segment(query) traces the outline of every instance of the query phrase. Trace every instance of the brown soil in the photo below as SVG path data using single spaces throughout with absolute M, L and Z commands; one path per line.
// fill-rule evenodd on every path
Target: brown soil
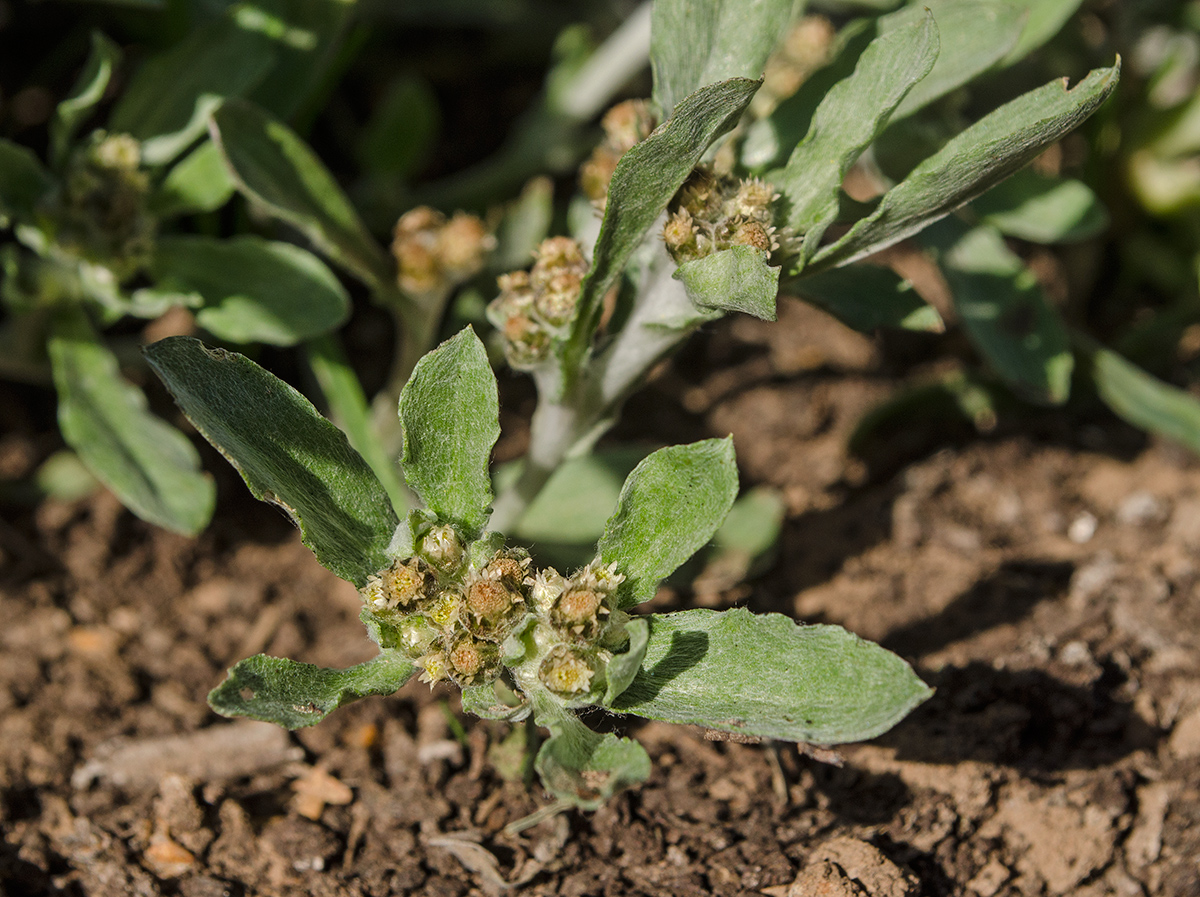
M 320 568 L 279 514 L 250 500 L 232 474 L 219 470 L 221 512 L 198 541 L 165 534 L 134 520 L 108 496 L 10 513 L 0 527 L 0 892 L 9 895 L 382 895 L 391 894 L 726 895 L 1081 895 L 1200 895 L 1200 658 L 1199 653 L 1200 465 L 1174 447 L 1150 445 L 1129 453 L 1129 433 L 1112 423 L 1071 433 L 1055 425 L 944 447 L 908 438 L 868 468 L 845 454 L 846 434 L 865 409 L 893 390 L 876 345 L 790 303 L 779 325 L 728 322 L 688 350 L 689 363 L 664 374 L 628 411 L 621 433 L 673 441 L 733 431 L 745 482 L 782 489 L 790 511 L 777 563 L 760 578 L 701 598 L 843 625 L 910 658 L 938 693 L 892 732 L 872 743 L 840 748 L 840 768 L 792 746 L 712 742 L 699 730 L 616 720 L 647 747 L 654 764 L 650 781 L 592 814 L 565 813 L 512 836 L 503 827 L 548 803 L 537 784 L 520 780 L 521 756 L 505 725 L 461 717 L 455 694 L 412 683 L 393 698 L 363 701 L 300 733 L 219 719 L 203 699 L 229 664 L 258 650 L 338 667 L 370 657 L 354 589 Z M 0 465 L 8 475 L 35 461 L 44 442 L 12 433 L 0 441 Z M 659 592 L 658 608 L 683 606 L 697 596 L 684 588 Z

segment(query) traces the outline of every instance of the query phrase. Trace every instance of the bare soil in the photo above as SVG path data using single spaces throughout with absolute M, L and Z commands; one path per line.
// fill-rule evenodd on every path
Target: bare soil
M 277 511 L 255 503 L 212 453 L 221 507 L 212 527 L 196 541 L 165 533 L 134 520 L 109 495 L 4 512 L 0 541 L 0 893 L 18 895 L 499 895 L 741 895 L 860 897 L 1200 894 L 1200 600 L 1200 464 L 1175 447 L 1148 443 L 1111 421 L 1072 427 L 1052 418 L 994 435 L 949 441 L 950 427 L 904 434 L 865 463 L 845 451 L 847 434 L 866 409 L 898 388 L 879 346 L 791 302 L 777 325 L 729 321 L 703 336 L 628 409 L 619 436 L 676 442 L 733 432 L 745 483 L 773 485 L 784 494 L 789 514 L 775 564 L 758 579 L 711 589 L 662 589 L 656 610 L 704 603 L 790 613 L 802 621 L 838 623 L 909 658 L 937 694 L 885 737 L 828 754 L 795 746 L 710 742 L 703 731 L 624 719 L 606 722 L 640 739 L 654 762 L 651 780 L 594 813 L 563 813 L 513 836 L 504 827 L 548 803 L 536 782 L 522 781 L 522 747 L 507 726 L 462 716 L 454 693 L 410 682 L 396 697 L 362 701 L 299 733 L 215 717 L 203 700 L 229 664 L 258 651 L 341 667 L 371 656 L 354 589 L 321 569 Z M 25 473 L 53 446 L 21 426 L 0 439 L 0 473 Z M 518 451 L 528 388 L 507 384 L 503 454 Z

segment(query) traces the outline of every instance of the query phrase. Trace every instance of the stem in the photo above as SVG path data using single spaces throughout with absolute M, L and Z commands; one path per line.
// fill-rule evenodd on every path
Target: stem
M 650 369 L 691 334 L 707 317 L 698 312 L 687 296 L 681 283 L 669 276 L 674 266 L 664 253 L 648 266 L 644 284 L 630 319 L 601 354 L 585 356 L 575 377 L 568 379 L 564 372 L 554 371 L 536 374 L 539 398 L 531 423 L 530 447 L 519 479 L 496 498 L 488 528 L 504 533 L 513 531 L 520 519 L 557 468 L 570 455 L 585 450 L 610 427 L 625 399 L 644 382 Z
M 376 432 L 386 454 L 393 458 L 402 451 L 403 436 L 398 415 L 398 405 L 400 394 L 420 358 L 431 349 L 436 339 L 451 292 L 451 288 L 440 288 L 428 293 L 408 296 L 392 290 L 376 296 L 377 300 L 391 311 L 396 328 L 396 345 L 391 369 L 384 387 L 372 400 L 372 413 Z

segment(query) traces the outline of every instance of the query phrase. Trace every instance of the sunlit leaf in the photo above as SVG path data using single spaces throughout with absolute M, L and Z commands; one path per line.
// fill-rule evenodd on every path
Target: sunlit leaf
M 322 417 L 303 395 L 244 356 L 208 346 L 190 337 L 171 337 L 146 347 L 144 354 L 194 425 L 238 469 L 254 496 L 282 507 L 300 528 L 304 541 L 324 567 L 361 588 L 369 576 L 391 563 L 387 550 L 398 523 L 385 490 L 340 430 Z
M 755 615 L 741 607 L 722 612 L 700 609 L 649 617 L 651 633 L 641 673 L 613 704 L 615 710 L 654 719 L 705 726 L 744 735 L 823 744 L 834 744 L 864 740 L 885 732 L 933 693 L 903 659 L 832 624 L 802 626 L 779 614 Z

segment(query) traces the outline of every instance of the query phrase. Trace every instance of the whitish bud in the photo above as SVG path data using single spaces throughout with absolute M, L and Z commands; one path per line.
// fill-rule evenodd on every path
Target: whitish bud
M 555 602 L 562 593 L 566 584 L 566 579 L 552 567 L 540 571 L 526 580 L 530 588 L 530 597 L 537 612 L 542 615 L 549 614 Z
M 415 660 L 413 664 L 423 670 L 419 678 L 422 681 L 428 683 L 431 687 L 438 682 L 448 678 L 449 668 L 446 656 L 442 651 L 434 651 Z
M 462 561 L 465 549 L 461 540 L 452 526 L 442 524 L 433 527 L 422 537 L 419 551 L 430 564 L 443 573 L 449 573 L 458 568 Z
M 563 697 L 574 697 L 587 693 L 592 687 L 592 683 L 599 671 L 599 662 L 590 653 L 575 647 L 560 645 L 550 650 L 539 666 L 538 675 L 543 684 L 551 691 Z
M 419 657 L 425 654 L 438 637 L 440 633 L 427 618 L 419 614 L 412 614 L 404 617 L 396 627 L 396 646 L 402 650 L 411 657 Z

